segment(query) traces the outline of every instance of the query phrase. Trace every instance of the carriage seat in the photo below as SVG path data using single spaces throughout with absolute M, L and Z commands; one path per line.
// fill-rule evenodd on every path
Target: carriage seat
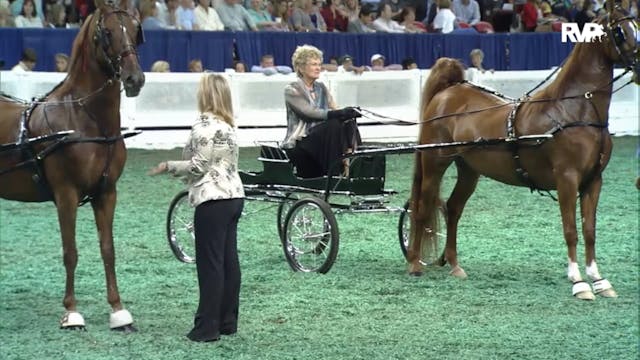
M 258 158 L 259 161 L 266 162 L 291 162 L 288 156 L 284 150 L 278 147 L 269 145 L 261 144 L 260 147 L 260 155 Z

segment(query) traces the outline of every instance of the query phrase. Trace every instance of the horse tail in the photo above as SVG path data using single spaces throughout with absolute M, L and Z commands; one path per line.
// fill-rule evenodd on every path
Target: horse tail
M 441 211 L 443 204 L 440 198 L 441 177 L 435 176 L 431 176 L 428 166 L 429 162 L 429 157 L 427 153 L 422 151 L 417 151 L 415 157 L 414 174 L 411 195 L 410 209 L 412 214 L 410 236 L 410 241 L 407 259 L 410 264 L 409 273 L 419 272 L 420 267 L 419 262 L 421 260 L 430 262 L 438 256 L 438 235 L 440 226 L 438 212 Z
M 441 91 L 453 85 L 460 83 L 464 81 L 464 67 L 461 62 L 455 59 L 443 57 L 443 58 L 438 59 L 432 68 L 429 76 L 423 88 L 421 101 L 420 114 L 424 117 L 427 107 L 435 95 Z

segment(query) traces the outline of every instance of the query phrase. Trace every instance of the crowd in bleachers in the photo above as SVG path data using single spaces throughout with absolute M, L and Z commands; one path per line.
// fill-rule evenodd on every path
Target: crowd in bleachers
M 129 0 L 134 2 L 144 29 L 202 30 L 207 31 L 273 31 L 370 33 L 377 32 L 412 33 L 439 32 L 443 33 L 473 31 L 482 33 L 532 31 L 559 31 L 561 22 L 576 22 L 581 25 L 594 19 L 604 8 L 604 0 L 323 0 Z M 96 8 L 92 0 L 0 0 L 0 27 L 76 28 Z M 638 17 L 638 0 L 633 0 L 630 9 L 632 15 Z

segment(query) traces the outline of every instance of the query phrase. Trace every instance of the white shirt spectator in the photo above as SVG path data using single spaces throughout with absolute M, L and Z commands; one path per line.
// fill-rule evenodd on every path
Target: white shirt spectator
M 224 25 L 220 19 L 217 12 L 212 8 L 210 7 L 206 9 L 201 6 L 197 6 L 194 10 L 194 17 L 195 23 L 198 27 L 199 30 L 214 31 L 220 31 L 224 30 Z
M 26 17 L 21 15 L 18 15 L 15 19 L 15 24 L 17 28 L 43 28 L 44 26 L 42 20 L 38 17 L 37 16 L 29 18 Z
M 379 32 L 394 33 L 405 33 L 405 27 L 399 24 L 393 20 L 386 20 L 382 18 L 377 18 L 372 24 L 373 29 Z
M 479 5 L 476 0 L 452 0 L 452 8 L 453 12 L 456 16 L 456 21 L 466 23 L 470 25 L 474 25 L 480 21 L 480 14 Z
M 454 29 L 454 24 L 456 17 L 452 11 L 447 8 L 443 8 L 438 11 L 434 19 L 433 24 L 433 28 L 437 30 L 439 29 L 442 33 L 451 33 Z

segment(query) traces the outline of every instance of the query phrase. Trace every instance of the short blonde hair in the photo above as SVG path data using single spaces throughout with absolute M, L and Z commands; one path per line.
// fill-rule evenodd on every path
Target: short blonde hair
M 305 66 L 310 59 L 319 59 L 321 63 L 323 59 L 323 52 L 314 46 L 305 44 L 297 47 L 292 56 L 292 62 L 294 69 L 299 76 L 301 75 L 301 68 Z
M 470 53 L 470 57 L 476 56 L 480 56 L 480 57 L 484 58 L 484 54 L 482 50 L 477 48 L 475 49 L 473 49 Z
M 154 62 L 151 68 L 151 72 L 170 72 L 170 64 L 166 61 L 159 60 L 159 61 Z
M 208 112 L 219 117 L 228 124 L 234 126 L 233 110 L 230 87 L 226 79 L 220 75 L 212 73 L 205 73 L 202 77 L 199 84 L 199 88 L 197 93 L 198 109 L 200 113 L 204 113 Z

